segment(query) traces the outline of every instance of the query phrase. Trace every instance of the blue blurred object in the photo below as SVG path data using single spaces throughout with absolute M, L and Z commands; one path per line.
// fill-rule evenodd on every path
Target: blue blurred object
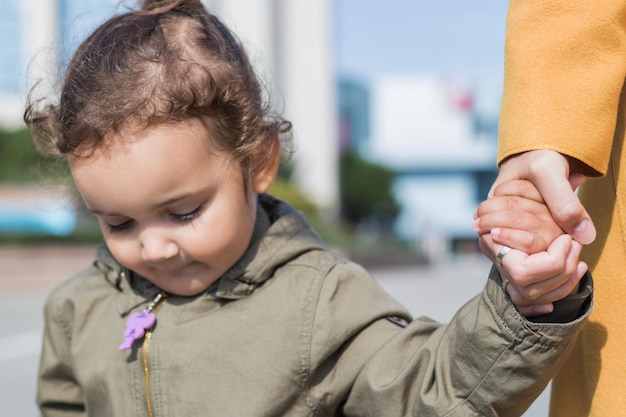
M 5 233 L 14 233 L 45 234 L 57 236 L 66 236 L 72 233 L 76 226 L 76 214 L 67 201 L 58 199 L 49 199 L 28 203 L 21 201 L 0 201 L 0 234 Z

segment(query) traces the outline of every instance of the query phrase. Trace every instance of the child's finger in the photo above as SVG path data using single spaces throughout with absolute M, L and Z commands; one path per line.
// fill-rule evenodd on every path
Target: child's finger
M 501 228 L 518 229 L 532 231 L 542 231 L 542 229 L 536 229 L 537 226 L 544 227 L 549 227 L 550 231 L 559 235 L 564 233 L 560 228 L 550 217 L 526 210 L 519 209 L 509 209 L 507 210 L 493 210 L 489 212 L 480 211 L 474 220 L 472 225 L 476 233 L 481 234 L 488 233 L 494 228 Z M 554 240 L 556 236 L 549 241 L 551 242 Z
M 518 196 L 495 196 L 481 202 L 477 208 L 475 214 L 475 218 L 480 218 L 480 217 L 494 212 L 509 211 L 515 212 L 524 211 L 532 213 L 540 217 L 548 219 L 552 217 L 546 205 L 533 200 Z
M 480 235 L 478 242 L 479 248 L 484 255 L 489 258 L 491 262 L 495 264 L 495 257 L 498 251 L 501 246 L 493 243 L 492 237 L 488 234 Z M 496 245 L 498 249 L 494 249 Z
M 527 230 L 533 231 L 538 230 L 537 227 L 548 226 L 551 222 L 526 211 L 497 211 L 485 214 L 474 220 L 473 225 L 474 230 L 479 234 L 487 233 L 496 228 L 503 228 Z M 558 230 L 562 235 L 562 232 L 554 222 L 555 226 L 551 229 Z
M 530 181 L 526 180 L 517 179 L 515 180 L 511 180 L 497 185 L 493 190 L 492 196 L 520 196 L 541 203 L 545 203 L 541 195 L 537 189 Z
M 527 253 L 536 253 L 541 251 L 545 251 L 549 244 L 544 237 L 539 234 L 534 234 L 525 230 L 502 228 L 493 228 L 490 232 L 493 242 L 500 245 L 505 245 L 515 249 L 517 249 Z
M 553 242 L 557 237 L 564 233 L 557 224 L 550 218 L 541 217 L 526 211 L 495 211 L 481 216 L 474 220 L 473 227 L 475 232 L 480 235 L 491 233 L 496 243 L 518 249 L 528 253 L 534 253 L 546 250 L 549 244 Z

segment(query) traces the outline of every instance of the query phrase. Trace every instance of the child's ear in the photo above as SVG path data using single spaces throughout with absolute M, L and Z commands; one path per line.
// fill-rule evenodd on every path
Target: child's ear
M 280 162 L 280 146 L 278 145 L 274 147 L 270 161 L 259 171 L 252 176 L 252 183 L 254 191 L 258 194 L 266 193 L 276 177 Z

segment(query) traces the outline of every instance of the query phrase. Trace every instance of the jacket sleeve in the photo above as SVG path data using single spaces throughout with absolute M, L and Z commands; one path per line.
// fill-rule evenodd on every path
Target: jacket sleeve
M 45 325 L 41 358 L 38 379 L 37 403 L 42 417 L 71 417 L 86 416 L 83 393 L 81 388 L 76 380 L 72 367 L 70 344 L 71 336 L 71 325 L 68 318 L 70 314 L 62 312 L 69 307 L 56 299 L 53 294 L 46 303 L 45 310 Z
M 498 163 L 513 154 L 536 149 L 551 149 L 580 160 L 585 165 L 586 175 L 606 175 L 626 70 L 626 3 L 622 0 L 555 0 L 511 0 L 509 5 L 505 46 L 505 75 L 499 129 Z
M 488 416 L 511 417 L 521 415 L 543 390 L 569 352 L 585 318 L 592 307 L 587 305 L 581 316 L 567 323 L 532 323 L 519 314 L 504 293 L 498 272 L 493 268 L 484 291 L 460 309 L 448 325 L 442 325 L 426 318 L 416 319 L 400 332 L 392 333 L 383 319 L 362 331 L 362 335 L 373 332 L 391 337 L 367 359 L 355 379 L 343 408 L 345 416 L 376 416 L 451 417 Z M 350 350 L 358 344 L 360 336 L 350 341 Z M 364 339 L 375 340 L 371 334 Z

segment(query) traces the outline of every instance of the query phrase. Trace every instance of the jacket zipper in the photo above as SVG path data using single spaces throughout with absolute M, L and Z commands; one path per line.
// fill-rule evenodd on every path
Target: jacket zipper
M 154 417 L 153 405 L 151 395 L 151 385 L 149 355 L 150 344 L 153 331 L 153 327 L 152 329 L 146 330 L 142 347 L 142 358 L 145 382 L 145 398 L 148 416 L 149 417 Z M 166 293 L 163 292 L 157 295 L 151 306 L 150 312 L 156 313 L 167 297 Z

